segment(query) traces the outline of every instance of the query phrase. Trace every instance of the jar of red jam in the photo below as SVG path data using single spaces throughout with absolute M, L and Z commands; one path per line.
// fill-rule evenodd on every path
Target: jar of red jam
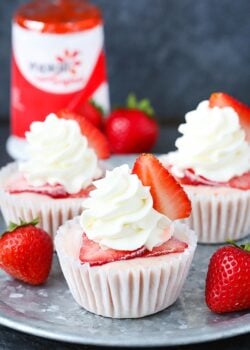
M 19 7 L 13 17 L 12 30 L 12 70 L 11 93 L 11 135 L 7 144 L 8 152 L 15 158 L 23 158 L 25 154 L 25 133 L 33 121 L 42 121 L 50 112 L 56 112 L 61 109 L 67 108 L 76 112 L 86 100 L 92 99 L 108 113 L 109 107 L 109 98 L 104 49 L 103 21 L 101 12 L 99 8 L 85 0 L 34 0 Z

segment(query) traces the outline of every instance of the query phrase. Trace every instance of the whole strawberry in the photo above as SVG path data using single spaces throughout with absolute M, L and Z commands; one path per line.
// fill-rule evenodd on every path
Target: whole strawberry
M 243 310 L 250 308 L 250 244 L 241 245 L 240 247 L 236 245 L 232 242 L 233 245 L 223 247 L 217 250 L 212 257 L 209 264 L 206 282 L 205 294 L 207 306 L 214 312 L 221 313 Z
M 17 279 L 32 285 L 38 285 L 44 283 L 47 279 L 51 268 L 53 253 L 53 243 L 51 237 L 43 230 L 34 226 L 38 223 L 38 219 L 32 221 L 27 223 L 21 220 L 19 224 L 10 223 L 9 229 L 0 237 L 0 267 L 13 277 Z
M 126 107 L 113 110 L 107 120 L 105 130 L 110 144 L 111 150 L 114 153 L 122 154 L 135 153 L 150 152 L 157 140 L 159 132 L 159 127 L 154 117 L 154 111 L 151 106 L 149 101 L 146 98 L 138 102 L 135 96 L 131 94 L 128 98 Z

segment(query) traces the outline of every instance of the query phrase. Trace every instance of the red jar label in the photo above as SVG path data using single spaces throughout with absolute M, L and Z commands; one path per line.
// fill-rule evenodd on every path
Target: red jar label
M 60 34 L 43 33 L 26 29 L 15 23 L 13 25 L 13 36 L 12 40 L 13 46 L 12 71 L 11 106 L 11 115 L 12 135 L 20 137 L 24 137 L 31 123 L 35 120 L 44 120 L 49 113 L 65 108 L 73 109 L 86 100 L 92 97 L 106 112 L 109 108 L 109 97 L 106 73 L 105 56 L 103 50 L 104 41 L 102 24 L 91 29 L 79 32 Z

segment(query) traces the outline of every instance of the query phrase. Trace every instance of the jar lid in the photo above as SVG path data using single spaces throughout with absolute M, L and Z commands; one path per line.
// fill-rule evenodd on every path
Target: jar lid
M 99 8 L 85 0 L 34 0 L 19 7 L 14 16 L 14 21 L 24 28 L 40 32 L 62 34 L 81 31 L 93 28 L 102 22 L 102 15 Z

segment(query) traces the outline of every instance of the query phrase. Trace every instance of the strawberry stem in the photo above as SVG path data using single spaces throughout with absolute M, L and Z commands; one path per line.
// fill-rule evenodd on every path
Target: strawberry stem
M 35 226 L 36 225 L 39 223 L 39 218 L 36 218 L 30 221 L 31 222 L 26 222 L 20 218 L 19 217 L 20 222 L 19 224 L 11 222 L 10 222 L 6 232 L 12 232 L 18 228 L 26 226 L 31 225 Z
M 239 245 L 238 246 L 236 242 L 232 240 L 228 240 L 227 242 L 236 247 L 240 249 L 244 250 L 248 252 L 250 252 L 250 242 L 243 244 Z
M 149 100 L 147 99 L 138 100 L 135 94 L 134 93 L 130 93 L 128 96 L 126 105 L 128 109 L 137 109 L 143 112 L 149 116 L 150 117 L 154 117 L 155 113 L 155 112 Z

